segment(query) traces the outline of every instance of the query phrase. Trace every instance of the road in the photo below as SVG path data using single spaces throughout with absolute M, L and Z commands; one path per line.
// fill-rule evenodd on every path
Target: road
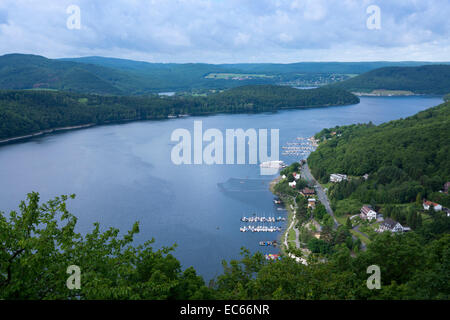
M 321 185 L 317 182 L 311 173 L 307 163 L 305 163 L 302 167 L 302 174 L 306 179 L 307 180 L 313 183 L 319 200 L 325 207 L 328 213 L 333 218 L 334 222 L 334 229 L 338 229 L 339 223 L 335 217 L 330 205 L 328 198 L 324 190 Z
M 296 220 L 295 217 L 294 217 L 291 222 L 290 226 L 287 229 L 285 235 L 284 244 L 287 250 L 289 248 L 288 243 L 288 237 L 290 229 L 292 229 L 293 228 L 296 234 L 296 239 L 294 240 L 295 242 L 296 248 L 300 248 L 300 244 L 298 238 L 298 231 L 295 227 Z
M 311 173 L 307 163 L 306 163 L 302 166 L 302 170 L 301 172 L 303 177 L 307 180 L 313 183 L 319 200 L 325 207 L 328 213 L 333 218 L 334 222 L 334 229 L 338 229 L 337 228 L 340 224 L 335 217 L 333 210 L 331 208 L 328 197 L 327 197 L 326 193 L 322 187 L 315 179 Z M 359 228 L 354 228 L 354 230 L 360 234 L 368 238 L 370 238 L 359 230 Z M 366 250 L 366 246 L 362 241 L 361 245 L 361 249 L 364 251 Z M 352 235 L 352 239 L 356 240 L 356 237 Z

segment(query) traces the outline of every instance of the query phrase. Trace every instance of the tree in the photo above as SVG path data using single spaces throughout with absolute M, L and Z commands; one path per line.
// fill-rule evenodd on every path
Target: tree
M 421 206 L 422 204 L 422 194 L 419 192 L 416 197 L 416 205 Z
M 66 204 L 68 196 L 61 196 L 40 205 L 38 193 L 29 193 L 26 202 L 22 201 L 19 207 L 19 212 L 12 211 L 8 218 L 2 211 L 0 217 L 0 299 L 7 299 L 170 299 L 211 298 L 213 293 L 205 286 L 202 278 L 196 275 L 195 271 L 190 267 L 182 273 L 180 264 L 170 253 L 175 247 L 167 247 L 154 251 L 151 247 L 153 240 L 147 241 L 142 245 L 132 246 L 134 235 L 140 231 L 137 223 L 123 237 L 119 237 L 119 230 L 111 228 L 101 233 L 99 223 L 94 224 L 93 231 L 83 236 L 74 231 L 77 219 L 67 211 Z M 66 285 L 66 281 L 69 276 L 66 272 L 70 265 L 77 265 L 81 270 L 81 288 L 77 290 L 69 290 Z
M 352 223 L 350 217 L 348 217 L 346 221 L 346 225 L 347 229 L 350 229 L 348 230 L 352 229 L 353 225 L 352 227 Z

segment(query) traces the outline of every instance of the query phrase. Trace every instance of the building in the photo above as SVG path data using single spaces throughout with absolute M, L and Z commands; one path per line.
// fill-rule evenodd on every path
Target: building
M 376 220 L 378 215 L 376 211 L 369 205 L 365 205 L 361 208 L 360 213 L 361 220 L 362 219 L 366 219 L 371 220 L 375 219 Z
M 293 174 L 295 180 L 299 180 L 301 176 L 299 176 L 301 175 L 295 172 Z
M 442 211 L 442 206 L 439 204 L 429 201 L 424 201 L 423 203 L 423 207 L 425 210 L 429 210 L 430 206 L 433 206 L 434 210 L 437 211 Z
M 307 187 L 303 189 L 299 192 L 305 197 L 307 197 L 314 196 L 315 194 L 315 190 L 313 189 L 311 189 Z
M 369 178 L 369 174 L 365 174 L 362 176 L 364 180 L 367 180 Z
M 295 188 L 296 184 L 296 181 L 293 181 L 288 183 L 290 187 L 291 187 Z
M 308 208 L 310 208 L 315 209 L 316 201 L 317 200 L 313 198 L 309 198 L 308 201 Z
M 330 177 L 330 182 L 340 182 L 344 180 L 348 180 L 348 179 L 347 175 L 343 174 L 331 174 Z
M 389 218 L 386 218 L 383 223 L 381 223 L 379 228 L 378 231 L 379 232 L 389 231 L 392 232 L 400 232 L 407 231 L 401 224 Z

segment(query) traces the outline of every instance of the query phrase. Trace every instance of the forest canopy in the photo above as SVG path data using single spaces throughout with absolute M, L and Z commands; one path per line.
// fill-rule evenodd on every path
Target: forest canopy
M 405 119 L 396 120 L 376 126 L 372 124 L 362 124 L 338 127 L 323 130 L 315 136 L 322 141 L 317 150 L 309 156 L 308 162 L 314 175 L 322 182 L 328 182 L 330 173 L 343 173 L 353 177 L 350 181 L 337 184 L 330 191 L 336 200 L 352 198 L 357 199 L 360 203 L 397 204 L 417 202 L 421 206 L 422 199 L 431 199 L 450 207 L 449 196 L 439 192 L 450 179 L 450 101 L 426 110 Z M 361 179 L 364 174 L 368 174 L 368 179 Z
M 446 94 L 450 92 L 450 65 L 426 65 L 415 67 L 387 67 L 376 69 L 347 80 L 329 85 L 331 87 L 345 89 L 354 92 L 370 92 L 374 90 L 397 90 L 410 91 L 417 94 Z
M 123 96 L 105 96 L 89 94 L 82 94 L 43 90 L 0 91 L 0 139 L 26 135 L 49 129 L 87 124 L 102 124 L 123 121 L 158 119 L 165 119 L 170 115 L 174 116 L 186 114 L 197 115 L 202 115 L 214 113 L 239 113 L 272 112 L 285 108 L 295 108 L 353 104 L 360 101 L 355 95 L 340 89 L 328 89 L 322 88 L 307 90 L 300 90 L 288 87 L 267 85 L 242 86 L 205 97 L 161 97 L 156 95 L 127 97 Z

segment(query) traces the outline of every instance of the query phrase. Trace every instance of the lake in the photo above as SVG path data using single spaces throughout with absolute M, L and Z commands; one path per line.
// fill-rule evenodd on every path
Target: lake
M 419 111 L 442 103 L 442 98 L 427 96 L 406 97 L 362 97 L 359 105 L 284 111 L 267 114 L 224 114 L 201 117 L 190 117 L 160 121 L 146 121 L 104 126 L 44 136 L 19 143 L 0 146 L 0 209 L 5 212 L 17 208 L 28 192 L 35 191 L 40 193 L 43 201 L 62 194 L 77 194 L 76 199 L 69 202 L 69 210 L 78 217 L 77 231 L 84 233 L 91 230 L 94 222 L 100 222 L 103 230 L 108 227 L 116 227 L 125 233 L 136 220 L 140 222 L 140 233 L 136 238 L 137 244 L 155 237 L 155 247 L 178 245 L 174 254 L 182 263 L 183 268 L 193 266 L 207 281 L 222 272 L 221 261 L 238 258 L 242 246 L 254 251 L 259 250 L 265 253 L 277 253 L 275 248 L 259 247 L 258 242 L 262 240 L 275 240 L 280 233 L 239 233 L 240 218 L 244 215 L 286 216 L 285 212 L 276 207 L 268 187 L 274 176 L 259 176 L 259 165 L 174 165 L 171 160 L 171 150 L 176 143 L 169 140 L 174 129 L 184 128 L 192 131 L 194 120 L 202 120 L 204 129 L 217 128 L 224 133 L 226 129 L 244 128 L 276 128 L 280 129 L 280 146 L 299 137 L 310 137 L 324 128 L 347 124 L 372 122 L 376 124 L 413 115 Z M 281 160 L 289 163 L 300 159 L 281 155 Z

